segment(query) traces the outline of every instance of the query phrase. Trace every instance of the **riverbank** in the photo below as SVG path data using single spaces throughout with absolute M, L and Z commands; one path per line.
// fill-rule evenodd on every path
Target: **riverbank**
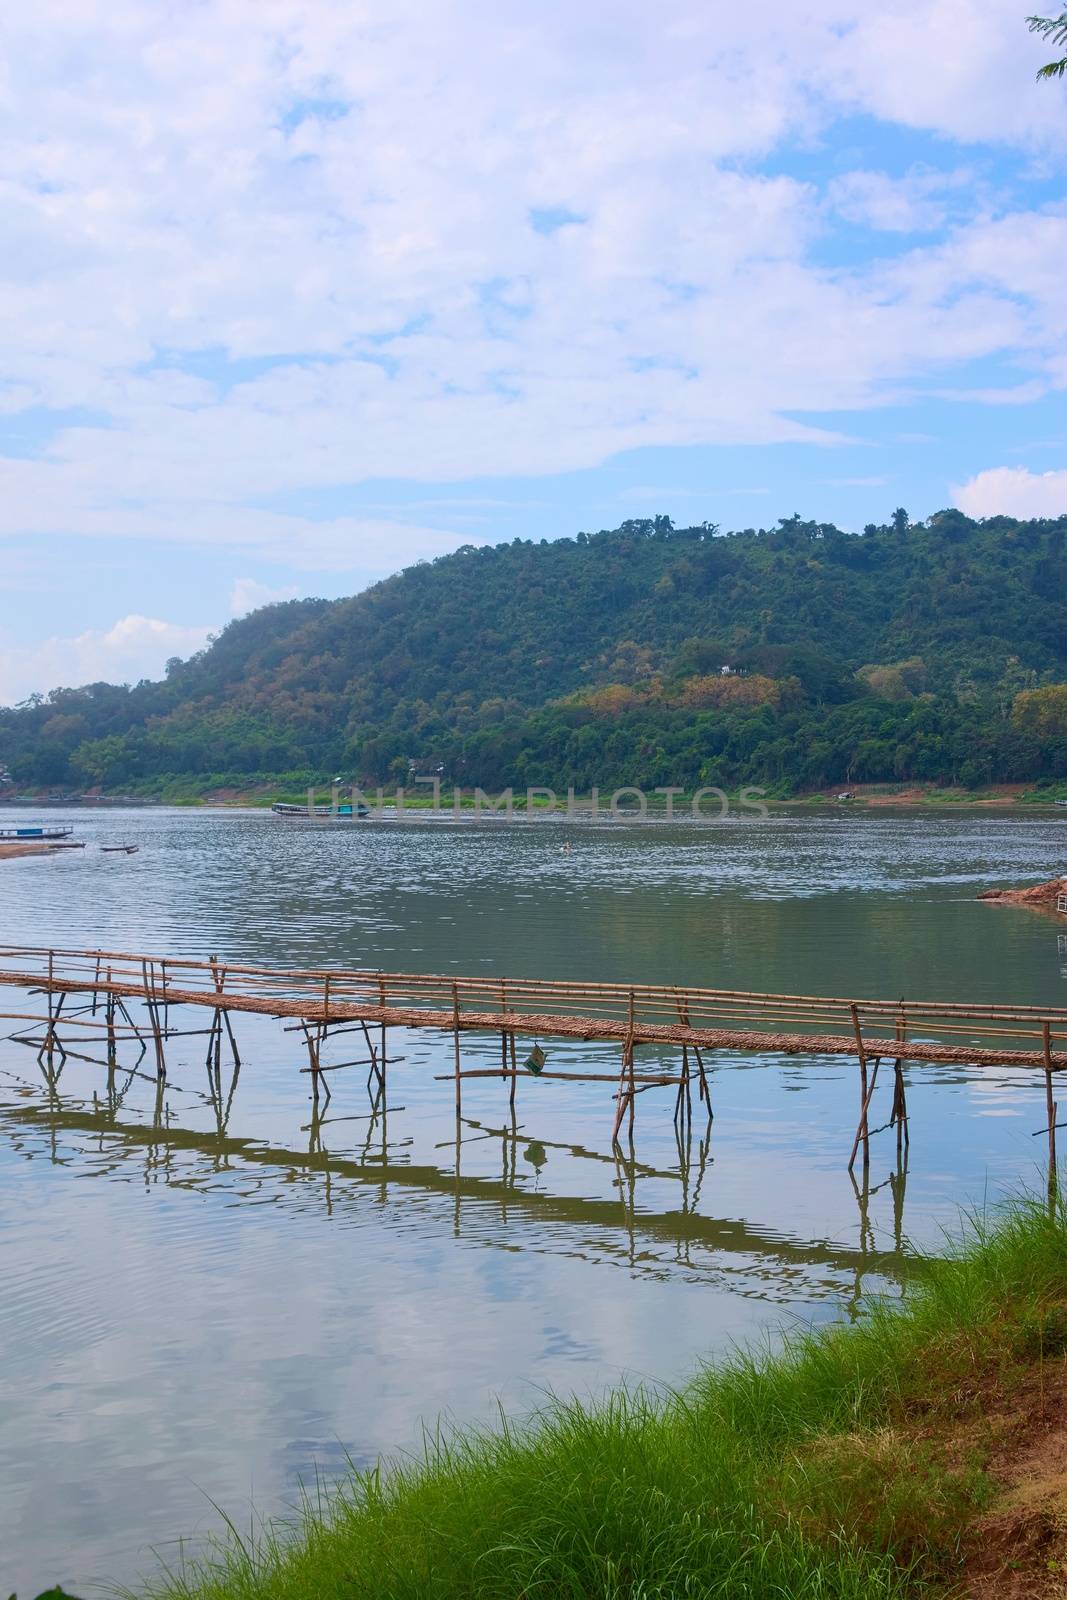
M 1028 811 L 1067 806 L 1067 782 L 1055 784 L 1024 784 L 996 785 L 972 790 L 934 785 L 873 784 L 794 793 L 773 785 L 726 791 L 731 807 L 753 810 L 757 798 L 773 812 L 797 809 L 1006 810 L 1017 808 Z M 316 804 L 330 804 L 330 782 L 318 776 L 284 774 L 241 781 L 233 777 L 179 777 L 155 780 L 131 792 L 68 794 L 45 791 L 30 791 L 2 796 L 3 803 L 21 806 L 110 807 L 115 805 L 265 808 L 278 801 L 306 805 L 309 787 L 315 792 Z M 514 810 L 562 813 L 567 804 L 566 790 L 560 790 L 554 805 L 549 789 L 515 790 Z M 432 810 L 434 801 L 427 782 L 408 780 L 404 786 L 404 809 L 416 812 Z M 671 806 L 675 817 L 690 816 L 694 792 L 677 790 Z M 666 800 L 651 785 L 645 793 L 649 816 L 666 815 Z M 452 812 L 457 801 L 451 782 L 441 782 L 439 807 Z M 583 793 L 574 797 L 573 808 L 581 816 L 593 812 L 593 793 Z M 459 792 L 459 809 L 472 812 L 476 809 L 475 790 L 469 787 Z M 613 786 L 604 784 L 596 794 L 600 813 L 609 810 Z M 716 815 L 717 795 L 704 789 L 701 808 L 703 815 Z M 398 784 L 380 786 L 382 801 L 387 808 L 394 806 Z M 379 786 L 367 787 L 367 804 L 377 806 Z M 626 790 L 621 805 L 634 809 L 634 790 Z M 341 784 L 342 799 L 351 797 L 351 784 Z M 484 811 L 488 803 L 483 795 L 477 802 Z
M 1025 887 L 992 888 L 980 892 L 976 898 L 983 901 L 998 904 L 1020 905 L 1043 911 L 1054 911 L 1062 897 L 1067 896 L 1067 879 L 1061 876 Z
M 991 1227 L 975 1223 L 963 1248 L 932 1264 L 904 1307 L 875 1303 L 861 1323 L 793 1337 L 781 1354 L 742 1356 L 702 1374 L 680 1394 L 617 1393 L 598 1406 L 555 1404 L 532 1427 L 431 1438 L 425 1458 L 354 1478 L 327 1501 L 309 1498 L 298 1525 L 246 1535 L 146 1592 L 158 1600 L 466 1600 L 469 1595 L 661 1600 L 682 1596 L 889 1600 L 930 1593 L 1004 1600 L 1063 1595 L 1067 1537 L 1067 1211 L 1017 1204 Z
M 27 842 L 0 842 L 0 861 L 15 858 L 34 855 L 45 855 L 53 853 L 53 847 L 47 843 L 26 841 Z

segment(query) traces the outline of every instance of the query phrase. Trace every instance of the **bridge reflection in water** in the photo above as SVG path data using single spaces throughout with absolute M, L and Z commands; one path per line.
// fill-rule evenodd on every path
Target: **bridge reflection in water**
M 880 1183 L 850 1176 L 858 1214 L 857 1245 L 847 1246 L 828 1238 L 803 1239 L 737 1219 L 707 1215 L 715 1122 L 695 1133 L 690 1118 L 675 1122 L 673 1159 L 653 1165 L 615 1143 L 606 1150 L 548 1136 L 549 1109 L 527 1122 L 458 1116 L 451 1137 L 434 1143 L 441 1165 L 412 1159 L 413 1138 L 396 1118 L 406 1107 L 387 1103 L 386 1087 L 372 1075 L 363 1111 L 330 1115 L 331 1102 L 313 1096 L 299 1147 L 240 1135 L 233 1127 L 242 1067 L 211 1051 L 203 1090 L 104 1060 L 102 1082 L 89 1100 L 81 1075 L 74 1094 L 70 1074 L 86 1055 L 73 1052 L 54 1062 L 42 1057 L 40 1080 L 22 1079 L 17 1097 L 0 1102 L 0 1131 L 15 1153 L 78 1166 L 88 1174 L 205 1192 L 222 1186 L 243 1203 L 319 1209 L 332 1220 L 360 1210 L 368 1201 L 400 1216 L 409 1205 L 434 1202 L 456 1238 L 481 1246 L 571 1254 L 623 1267 L 636 1276 L 675 1274 L 720 1278 L 744 1296 L 794 1299 L 803 1282 L 818 1297 L 834 1298 L 855 1314 L 868 1277 L 898 1283 L 922 1268 L 919 1259 L 908 1252 L 903 1232 L 908 1147 L 898 1150 L 896 1165 Z M 550 1154 L 575 1164 L 592 1163 L 609 1177 L 609 1195 L 575 1195 L 542 1185 L 538 1178 Z M 891 1193 L 892 1247 L 878 1247 L 870 1204 L 882 1189 Z M 498 1157 L 494 1172 L 486 1170 L 485 1155 L 495 1147 Z M 464 1171 L 477 1146 L 478 1172 Z

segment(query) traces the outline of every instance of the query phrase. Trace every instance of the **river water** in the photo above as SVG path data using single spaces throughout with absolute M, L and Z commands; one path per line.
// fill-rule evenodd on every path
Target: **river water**
M 323 1120 L 314 1122 L 299 1038 L 268 1019 L 236 1017 L 243 1070 L 211 1093 L 200 1034 L 172 1042 L 164 1097 L 151 1080 L 70 1058 L 51 1088 L 25 1044 L 0 1041 L 0 1592 L 31 1594 L 57 1581 L 78 1595 L 145 1573 L 220 1529 L 220 1507 L 240 1526 L 293 1505 L 301 1486 L 414 1444 L 439 1418 L 491 1422 L 498 1404 L 528 1414 L 551 1392 L 592 1396 L 618 1380 L 674 1383 L 733 1342 L 858 1311 L 863 1293 L 898 1291 L 961 1215 L 1039 1178 L 1044 1086 L 1019 1072 L 924 1066 L 909 1068 L 910 1158 L 899 1171 L 891 1132 L 875 1138 L 869 1192 L 857 1191 L 845 1168 L 856 1117 L 856 1064 L 841 1059 L 714 1058 L 712 1128 L 696 1113 L 691 1142 L 676 1139 L 670 1090 L 639 1097 L 634 1161 L 612 1159 L 610 1085 L 522 1080 L 514 1134 L 500 1081 L 471 1080 L 457 1147 L 447 1037 L 395 1033 L 386 1115 L 372 1116 L 362 1071 L 337 1072 Z M 1067 924 L 1053 916 L 975 902 L 983 885 L 1035 881 L 1063 868 L 1066 821 L 1054 816 L 840 813 L 692 824 L 415 820 L 322 826 L 243 811 L 102 809 L 68 816 L 86 849 L 0 864 L 3 941 L 221 957 L 258 963 L 663 982 L 799 993 L 1067 1004 Z M 611 1046 L 547 1043 L 553 1067 L 618 1064 Z M 496 1062 L 497 1043 L 464 1040 L 467 1064 Z M 0 1010 L 32 1011 L 41 1001 L 0 989 Z M 101 853 L 101 842 L 138 843 L 134 857 Z

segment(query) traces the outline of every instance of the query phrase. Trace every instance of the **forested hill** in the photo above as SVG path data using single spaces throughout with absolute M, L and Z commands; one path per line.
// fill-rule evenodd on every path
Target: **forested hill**
M 229 625 L 209 648 L 155 682 L 65 688 L 0 714 L 0 758 L 17 786 L 144 788 L 178 774 L 204 784 L 304 773 L 377 783 L 443 764 L 446 777 L 470 786 L 763 782 L 786 789 L 852 781 L 921 780 L 977 784 L 1067 777 L 1067 521 L 974 521 L 948 510 L 914 526 L 903 512 L 857 536 L 793 517 L 772 529 L 723 534 L 708 524 L 680 530 L 663 517 L 571 539 L 471 548 L 409 569 L 350 599 L 271 605 Z

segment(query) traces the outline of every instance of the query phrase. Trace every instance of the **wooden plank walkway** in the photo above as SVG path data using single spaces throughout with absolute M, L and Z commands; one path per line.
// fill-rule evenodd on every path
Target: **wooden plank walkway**
M 857 1055 L 856 1022 L 867 1055 L 934 1062 L 1044 1067 L 1046 1062 L 1045 1031 L 1049 1033 L 1055 1070 L 1066 1067 L 1067 1008 L 791 995 L 677 986 L 428 975 L 337 969 L 284 969 L 120 952 L 0 946 L 0 984 L 48 993 L 114 995 L 158 1005 L 193 1005 L 329 1024 L 361 1020 L 398 1026 L 486 1032 L 512 1031 L 543 1037 L 699 1046 L 761 1053 Z
M 620 1072 L 540 1070 L 537 1077 L 616 1082 L 614 1140 L 627 1112 L 632 1130 L 635 1096 L 647 1088 L 672 1085 L 677 1089 L 676 1117 L 687 1114 L 691 1084 L 712 1113 L 704 1053 L 722 1051 L 795 1056 L 852 1056 L 860 1068 L 860 1117 L 854 1149 L 869 1147 L 867 1116 L 880 1061 L 890 1062 L 894 1072 L 893 1124 L 906 1141 L 907 1119 L 901 1064 L 907 1062 L 1036 1068 L 1045 1074 L 1051 1161 L 1054 1165 L 1054 1075 L 1067 1067 L 1067 1008 L 762 993 L 688 986 L 453 976 L 342 969 L 287 969 L 121 951 L 0 946 L 0 985 L 45 995 L 48 1014 L 8 1013 L 12 1017 L 44 1027 L 43 1051 L 67 1053 L 58 1042 L 59 1026 L 106 1033 L 110 1052 L 120 1039 L 144 1039 L 125 1002 L 144 1004 L 159 1075 L 165 1076 L 164 1044 L 176 1031 L 169 1021 L 173 1007 L 210 1008 L 209 1049 L 221 1047 L 223 1020 L 237 1060 L 230 1014 L 257 1014 L 291 1021 L 305 1036 L 314 1091 L 327 1082 L 319 1048 L 330 1032 L 362 1029 L 372 1069 L 383 1082 L 387 1027 L 446 1030 L 454 1039 L 453 1079 L 458 1112 L 464 1078 L 497 1076 L 514 1082 L 527 1074 L 517 1062 L 516 1038 L 612 1042 L 623 1047 Z M 500 1067 L 462 1067 L 460 1036 L 474 1032 L 500 1036 Z M 656 1062 L 638 1070 L 633 1051 L 641 1045 L 681 1051 L 677 1069 Z M 86 999 L 80 1016 L 63 1010 L 68 998 Z M 380 1046 L 370 1036 L 371 1025 L 380 1030 Z

